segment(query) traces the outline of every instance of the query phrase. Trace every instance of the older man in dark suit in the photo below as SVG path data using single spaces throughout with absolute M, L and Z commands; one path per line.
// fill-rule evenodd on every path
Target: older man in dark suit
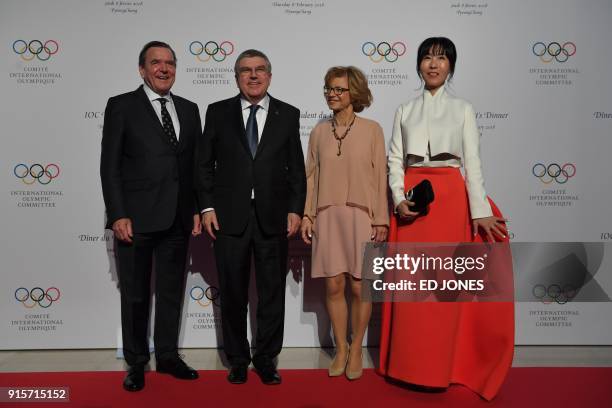
M 256 351 L 251 360 L 265 384 L 277 384 L 282 381 L 273 361 L 281 351 L 283 338 L 285 289 L 287 269 L 287 237 L 292 236 L 299 228 L 304 205 L 306 185 L 304 163 L 299 131 L 299 109 L 270 96 L 267 92 L 272 76 L 270 60 L 261 51 L 247 50 L 238 57 L 235 66 L 235 75 L 240 94 L 232 98 L 214 103 L 208 106 L 203 135 L 198 144 L 196 163 L 196 186 L 205 229 L 213 239 L 219 276 L 224 350 L 231 365 L 228 381 L 238 384 L 247 382 L 247 368 L 251 361 L 250 348 L 247 338 L 247 307 L 251 254 L 254 258 L 258 300 L 257 315 Z
M 184 284 L 184 275 L 189 233 L 196 235 L 202 231 L 193 186 L 193 162 L 195 142 L 201 133 L 201 121 L 197 105 L 170 92 L 176 74 L 176 55 L 168 44 L 156 40 L 145 45 L 139 56 L 139 70 L 144 84 L 134 91 L 110 98 L 105 111 L 100 171 L 108 222 L 107 227 L 113 229 L 117 242 L 117 254 L 121 302 L 121 311 L 124 357 L 130 368 L 122 386 L 129 391 L 138 391 L 144 387 L 144 367 L 149 360 L 147 335 L 149 323 L 150 287 L 152 264 L 155 259 L 155 321 L 154 342 L 157 371 L 167 373 L 182 379 L 197 379 L 199 374 L 183 362 L 177 352 Z

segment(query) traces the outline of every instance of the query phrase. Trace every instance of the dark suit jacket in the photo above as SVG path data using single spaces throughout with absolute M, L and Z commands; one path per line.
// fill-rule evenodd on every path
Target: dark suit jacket
M 211 207 L 215 209 L 221 232 L 234 235 L 242 233 L 246 227 L 249 218 L 251 202 L 251 190 L 255 192 L 255 209 L 261 227 L 266 234 L 280 234 L 286 232 L 287 222 L 287 213 L 292 212 L 301 215 L 304 208 L 306 184 L 304 162 L 299 131 L 299 109 L 271 97 L 265 124 L 254 160 L 248 146 L 239 95 L 232 98 L 214 103 L 208 106 L 203 134 L 198 143 L 196 157 L 196 189 L 201 210 Z
M 177 213 L 177 207 L 185 228 L 190 230 L 193 223 L 193 214 L 198 213 L 193 186 L 193 160 L 196 139 L 201 135 L 201 121 L 197 105 L 173 94 L 172 97 L 180 124 L 179 147 L 175 152 L 164 134 L 162 126 L 142 86 L 138 90 L 110 98 L 105 109 L 100 170 L 103 192 L 107 215 L 107 229 L 118 219 L 126 217 L 131 219 L 134 232 L 143 233 L 165 230 L 171 226 Z

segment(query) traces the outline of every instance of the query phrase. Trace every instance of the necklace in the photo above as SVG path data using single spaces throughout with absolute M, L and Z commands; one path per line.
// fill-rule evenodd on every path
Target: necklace
M 337 156 L 341 156 L 341 148 L 343 140 L 345 139 L 351 129 L 351 128 L 355 121 L 357 115 L 353 115 L 353 117 L 351 121 L 343 135 L 339 137 L 337 134 L 336 129 L 336 123 L 335 118 L 332 118 L 332 130 L 334 138 L 338 141 L 338 147 Z

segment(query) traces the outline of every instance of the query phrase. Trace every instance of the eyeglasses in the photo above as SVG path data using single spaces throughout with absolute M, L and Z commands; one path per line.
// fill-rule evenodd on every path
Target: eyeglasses
M 346 92 L 350 90 L 348 88 L 336 87 L 331 87 L 325 86 L 324 85 L 323 90 L 324 95 L 328 95 L 333 91 L 337 96 L 341 96 L 344 92 Z
M 251 69 L 253 68 L 243 67 L 239 68 L 238 71 L 239 75 L 244 76 L 250 76 L 254 71 L 254 75 L 260 76 L 263 75 L 268 72 L 268 70 L 266 66 L 258 66 L 258 67 Z

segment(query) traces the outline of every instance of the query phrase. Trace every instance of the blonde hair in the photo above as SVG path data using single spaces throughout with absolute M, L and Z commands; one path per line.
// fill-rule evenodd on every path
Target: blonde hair
M 325 75 L 324 80 L 325 85 L 329 86 L 330 81 L 334 78 L 343 77 L 348 77 L 349 91 L 354 112 L 360 112 L 371 105 L 373 100 L 372 94 L 368 86 L 368 82 L 366 77 L 362 71 L 356 67 L 352 66 L 337 66 L 329 68 Z

